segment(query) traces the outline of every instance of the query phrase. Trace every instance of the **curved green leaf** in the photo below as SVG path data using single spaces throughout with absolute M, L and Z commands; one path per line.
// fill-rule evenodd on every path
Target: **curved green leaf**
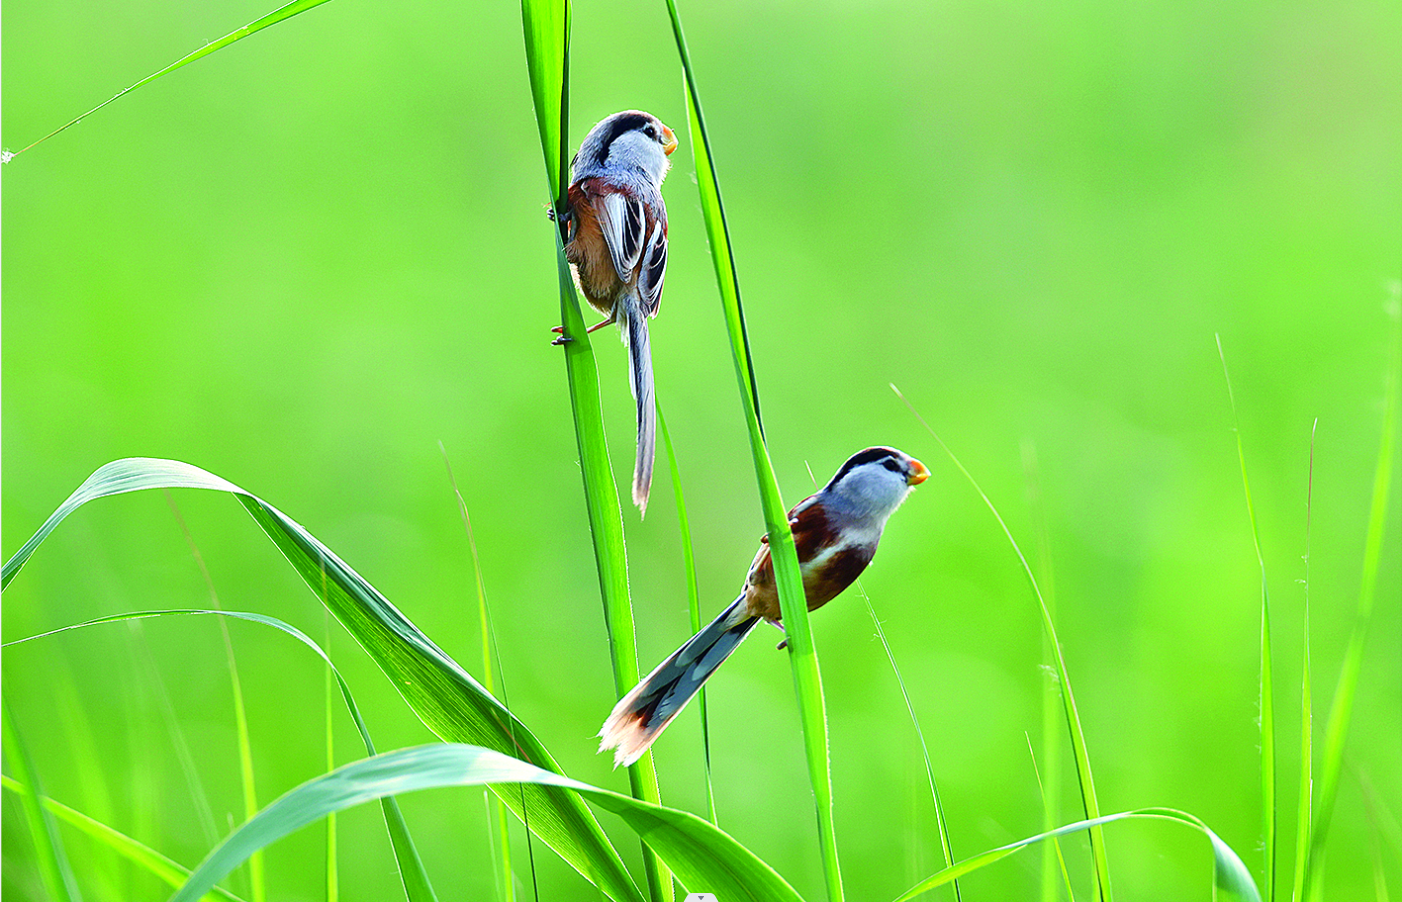
M 697 816 L 585 784 L 482 747 L 448 743 L 412 747 L 357 761 L 299 786 L 275 801 L 233 834 L 211 853 L 170 902 L 192 902 L 255 851 L 328 814 L 385 796 L 438 787 L 507 784 L 541 785 L 586 796 L 596 804 L 617 814 L 668 863 L 687 888 L 711 893 L 728 902 L 801 902 L 801 898 L 776 872 L 724 832 Z
M 311 588 L 382 669 L 420 719 L 436 734 L 447 741 L 468 741 L 521 757 L 557 774 L 560 767 L 531 732 L 380 593 L 295 521 L 232 483 L 189 464 L 169 460 L 133 458 L 111 462 L 93 473 L 0 570 L 0 587 L 7 586 L 43 540 L 74 510 L 95 498 L 152 488 L 196 488 L 232 492 Z M 531 784 L 521 793 L 499 790 L 498 795 L 529 828 L 566 861 L 613 899 L 639 902 L 643 898 L 591 812 L 574 794 L 551 785 Z
M 1261 898 L 1248 870 L 1237 854 L 1199 819 L 1189 813 L 1167 808 L 1143 808 L 1080 821 L 975 855 L 933 874 L 898 897 L 894 902 L 904 902 L 1008 856 L 1030 845 L 1055 837 L 1102 826 L 1112 822 L 1129 819 L 1150 819 L 1167 820 L 1187 825 L 1204 833 L 1210 841 L 1213 853 L 1215 886 L 1230 898 L 1244 902 L 1260 902 Z

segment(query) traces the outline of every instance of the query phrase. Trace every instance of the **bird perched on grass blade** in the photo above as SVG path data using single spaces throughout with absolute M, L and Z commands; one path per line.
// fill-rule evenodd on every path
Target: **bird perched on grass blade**
M 851 456 L 823 489 L 799 503 L 787 514 L 797 551 L 808 610 L 813 611 L 838 595 L 857 578 L 873 558 L 887 520 L 914 487 L 927 479 L 930 472 L 921 462 L 891 447 L 872 447 Z M 751 566 L 739 597 L 721 614 L 677 650 L 618 702 L 600 730 L 600 751 L 616 748 L 615 765 L 631 765 L 643 754 L 709 678 L 762 619 L 778 624 L 782 617 L 766 535 Z
M 608 117 L 590 129 L 572 163 L 572 180 L 568 190 L 565 229 L 566 255 L 573 268 L 578 287 L 589 303 L 609 318 L 587 330 L 591 332 L 616 321 L 629 352 L 630 387 L 637 404 L 637 451 L 632 488 L 633 502 L 645 513 L 654 468 L 656 415 L 647 322 L 659 309 L 667 261 L 667 215 L 660 188 L 670 165 L 668 157 L 677 147 L 676 135 L 656 117 L 642 111 L 624 111 Z

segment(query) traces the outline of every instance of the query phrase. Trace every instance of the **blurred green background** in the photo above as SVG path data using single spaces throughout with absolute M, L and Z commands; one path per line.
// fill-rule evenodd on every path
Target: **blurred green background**
M 1040 751 L 1044 683 L 1039 615 L 1012 551 L 980 500 L 887 386 L 895 382 L 979 479 L 1038 568 L 1051 568 L 1063 642 L 1106 812 L 1162 804 L 1195 812 L 1260 869 L 1257 710 L 1259 582 L 1215 332 L 1230 364 L 1274 607 L 1283 863 L 1290 860 L 1296 787 L 1307 480 L 1316 417 L 1309 593 L 1319 731 L 1352 623 L 1381 419 L 1390 295 L 1402 271 L 1402 5 L 1374 2 L 1090 3 L 683 3 L 684 16 L 728 210 L 773 461 L 786 497 L 796 502 L 859 447 L 890 443 L 922 458 L 935 473 L 895 518 L 865 580 L 920 713 L 959 856 L 1038 832 L 1043 814 L 1029 743 Z M 471 558 L 438 443 L 443 443 L 473 518 L 511 704 L 574 778 L 625 789 L 591 739 L 614 699 L 561 358 L 547 340 L 558 311 L 543 171 L 527 83 L 517 5 L 344 2 L 302 15 L 145 87 L 4 167 L 3 550 L 8 556 L 93 468 L 134 454 L 188 460 L 262 495 L 327 542 L 477 676 L 481 659 Z M 5 651 L 4 687 L 49 793 L 192 865 L 209 849 L 163 710 L 175 712 L 220 832 L 242 819 L 229 679 L 216 622 L 177 618 L 93 629 Z M 652 332 L 659 398 L 678 446 L 707 613 L 733 599 L 763 525 L 694 184 L 679 73 L 663 2 L 579 3 L 574 10 L 572 147 L 601 116 L 629 106 L 654 111 L 683 137 L 667 187 L 672 245 L 665 300 Z M 851 899 L 890 899 L 941 863 L 919 748 L 870 618 L 854 591 L 814 617 L 831 721 L 838 835 Z M 13 151 L 187 51 L 269 11 L 270 2 L 103 4 L 17 0 L 4 4 L 4 146 Z M 824 893 L 789 667 L 766 630 L 718 674 L 709 693 L 719 822 L 814 900 Z M 208 589 L 167 500 L 150 492 L 92 504 L 60 528 L 4 596 L 5 640 L 106 613 L 209 604 Z M 1329 898 L 1371 898 L 1373 826 L 1360 782 L 1402 815 L 1402 548 L 1397 494 L 1329 853 Z M 229 624 L 248 701 L 260 801 L 324 770 L 322 669 L 307 650 L 263 627 Z M 173 494 L 225 607 L 269 613 L 323 637 L 322 608 L 230 498 Z M 689 633 L 672 487 L 660 476 L 646 521 L 624 511 L 644 671 Z M 403 800 L 441 899 L 493 897 L 482 792 L 439 791 Z M 1123 898 L 1208 898 L 1208 845 L 1182 828 L 1137 824 L 1109 828 L 1111 870 Z M 383 750 L 433 738 L 338 627 L 330 643 Z M 390 899 L 396 875 L 374 807 L 341 817 L 345 899 Z M 656 746 L 664 802 L 703 812 L 698 719 L 692 710 Z M 320 899 L 321 827 L 311 827 L 268 851 L 274 898 Z M 616 336 L 595 337 L 618 479 L 631 465 L 632 405 Z M 91 899 L 161 898 L 161 888 L 70 834 L 67 842 Z M 966 878 L 965 899 L 1030 898 L 1039 882 L 1034 851 Z M 4 799 L 6 897 L 39 892 L 19 807 Z M 541 899 L 595 899 L 593 889 L 537 844 Z M 1077 894 L 1089 894 L 1088 857 L 1080 840 L 1066 843 Z M 1065 822 L 1080 815 L 1069 763 L 1058 779 Z M 338 711 L 338 758 L 358 757 L 348 718 Z M 1386 879 L 1402 888 L 1399 850 L 1383 842 Z M 616 845 L 635 861 L 632 834 L 602 814 Z

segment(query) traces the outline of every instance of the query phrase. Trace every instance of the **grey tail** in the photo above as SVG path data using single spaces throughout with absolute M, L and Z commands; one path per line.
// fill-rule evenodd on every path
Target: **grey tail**
M 666 727 L 701 689 L 704 683 L 760 621 L 758 617 L 748 615 L 742 608 L 743 595 L 664 661 L 617 703 L 598 734 L 601 739 L 600 750 L 615 749 L 615 766 L 629 766 L 643 755 Z
M 656 409 L 647 319 L 634 292 L 630 292 L 619 303 L 620 333 L 629 352 L 629 372 L 631 392 L 636 401 L 637 425 L 637 449 L 632 488 L 633 501 L 645 516 L 653 475 L 655 455 Z

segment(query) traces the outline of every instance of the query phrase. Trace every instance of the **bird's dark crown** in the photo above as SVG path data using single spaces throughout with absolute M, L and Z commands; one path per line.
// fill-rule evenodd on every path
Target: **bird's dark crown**
M 859 452 L 851 457 L 846 461 L 828 484 L 826 488 L 830 488 L 840 482 L 845 475 L 853 469 L 868 463 L 874 463 L 889 459 L 900 462 L 903 455 L 893 448 L 881 446 L 875 446 Z

